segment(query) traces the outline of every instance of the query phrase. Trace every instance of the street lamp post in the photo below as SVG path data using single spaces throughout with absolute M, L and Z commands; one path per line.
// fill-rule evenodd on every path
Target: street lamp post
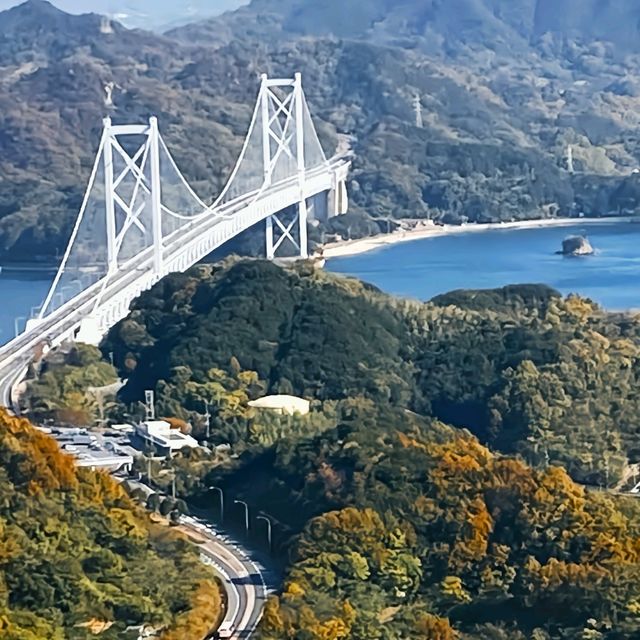
M 209 486 L 208 489 L 216 491 L 219 493 L 220 501 L 220 524 L 223 525 L 224 523 L 224 494 L 223 490 L 219 487 L 215 486 Z
M 267 526 L 267 534 L 269 554 L 272 552 L 272 525 L 271 521 L 269 517 L 262 515 L 256 516 L 256 520 L 262 520 L 266 522 Z
M 245 531 L 247 538 L 249 534 L 249 509 L 248 505 L 245 501 L 239 500 L 234 500 L 235 505 L 236 504 L 242 504 L 244 508 L 245 514 Z

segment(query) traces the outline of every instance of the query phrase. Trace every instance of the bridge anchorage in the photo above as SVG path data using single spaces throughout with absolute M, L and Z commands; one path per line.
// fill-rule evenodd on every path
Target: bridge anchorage
M 160 133 L 157 119 L 152 117 L 147 124 L 119 125 L 106 118 L 97 154 L 82 206 L 61 264 L 43 304 L 27 324 L 25 332 L 0 349 L 0 375 L 17 362 L 23 363 L 43 341 L 54 346 L 69 338 L 97 344 L 112 325 L 127 315 L 131 301 L 170 272 L 184 271 L 235 236 L 258 223 L 265 222 L 266 256 L 272 260 L 285 242 L 292 243 L 301 258 L 308 257 L 307 223 L 346 213 L 348 205 L 346 182 L 351 161 L 348 152 L 326 157 L 317 136 L 302 87 L 301 74 L 291 79 L 273 79 L 263 75 L 251 123 L 238 159 L 222 192 L 211 205 L 199 198 L 179 170 Z M 292 222 L 283 222 L 284 211 L 296 211 Z

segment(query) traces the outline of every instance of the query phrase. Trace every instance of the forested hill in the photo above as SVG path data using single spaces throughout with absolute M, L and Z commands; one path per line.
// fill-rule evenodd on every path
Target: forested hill
M 72 458 L 61 453 L 56 442 L 21 420 L 0 413 L 0 637 L 7 640 L 87 640 L 95 636 L 105 640 L 134 640 L 139 634 L 126 628 L 144 624 L 163 632 L 158 637 L 164 640 L 200 639 L 214 626 L 220 613 L 221 597 L 220 588 L 210 570 L 200 563 L 198 555 L 188 542 L 162 526 L 151 524 L 146 514 L 129 499 L 122 488 L 106 474 L 76 468 Z
M 242 497 L 298 530 L 299 522 L 308 518 L 293 548 L 289 570 L 280 595 L 269 600 L 258 636 L 264 640 L 346 638 L 378 640 L 481 640 L 570 639 L 629 640 L 636 637 L 640 626 L 638 615 L 640 545 L 637 503 L 589 493 L 572 483 L 564 471 L 556 467 L 535 471 L 519 460 L 494 455 L 466 433 L 453 431 L 435 422 L 426 423 L 403 412 L 386 413 L 353 406 L 335 430 L 307 439 L 288 438 L 276 445 L 274 455 L 225 479 L 227 488 L 242 491 Z
M 576 297 L 564 298 L 545 286 L 522 286 L 487 292 L 456 292 L 424 304 L 395 299 L 357 281 L 339 278 L 306 267 L 286 271 L 268 262 L 250 261 L 219 268 L 203 268 L 179 275 L 171 275 L 139 298 L 130 316 L 114 327 L 102 349 L 113 353 L 123 376 L 129 379 L 122 398 L 128 402 L 144 398 L 144 389 L 157 388 L 162 413 L 196 420 L 205 400 L 220 402 L 215 390 L 222 384 L 237 390 L 240 397 L 268 392 L 297 394 L 323 402 L 359 397 L 412 410 L 470 430 L 493 447 L 509 453 L 519 453 L 533 464 L 556 463 L 566 467 L 574 478 L 587 483 L 612 485 L 622 476 L 627 462 L 639 461 L 637 414 L 640 410 L 640 321 L 637 317 L 609 315 L 589 301 Z M 247 424 L 220 419 L 220 443 L 242 438 Z
M 171 461 L 179 489 L 211 503 L 210 486 L 223 487 L 226 499 L 247 500 L 251 514 L 267 514 L 273 523 L 274 549 L 289 561 L 281 594 L 269 600 L 259 635 L 266 640 L 302 639 L 535 640 L 629 640 L 640 630 L 640 523 L 637 501 L 588 489 L 573 482 L 614 486 L 629 461 L 637 461 L 640 357 L 640 318 L 607 314 L 585 299 L 563 297 L 542 285 L 516 286 L 494 291 L 454 292 L 425 304 L 394 299 L 358 281 L 331 276 L 307 264 L 286 270 L 267 262 L 252 261 L 200 268 L 168 277 L 138 299 L 129 317 L 114 327 L 103 346 L 129 380 L 121 399 L 128 403 L 155 387 L 159 414 L 189 420 L 199 438 L 207 438 L 201 415 L 206 402 L 210 412 L 209 455 L 182 454 Z M 251 409 L 247 402 L 268 393 L 296 393 L 312 401 L 309 416 L 281 417 Z M 263 544 L 263 523 L 252 520 L 253 544 Z
M 451 222 L 629 211 L 635 212 L 640 201 L 640 177 L 632 172 L 639 164 L 640 87 L 633 73 L 637 62 L 633 50 L 621 58 L 611 44 L 584 36 L 528 36 L 528 11 L 464 1 L 439 4 L 363 2 L 355 20 L 341 20 L 340 3 L 291 2 L 281 4 L 262 0 L 227 16 L 160 35 L 125 28 L 112 21 L 107 29 L 99 15 L 67 16 L 43 0 L 33 0 L 0 14 L 0 128 L 8 134 L 0 136 L 0 258 L 62 253 L 81 202 L 105 114 L 120 123 L 144 121 L 152 114 L 159 116 L 163 135 L 185 175 L 205 200 L 217 195 L 230 171 L 248 126 L 261 72 L 284 76 L 302 70 L 310 107 L 328 154 L 335 149 L 337 133 L 351 136 L 357 159 L 350 188 L 354 215 L 334 223 L 333 230 L 356 235 L 387 228 L 386 217 L 430 217 Z M 417 93 L 422 99 L 424 128 L 416 129 L 413 102 Z M 576 174 L 568 174 L 564 158 L 571 143 Z M 605 28 L 616 14 L 604 12 L 591 28 Z M 113 88 L 113 106 L 105 103 L 107 85 Z M 509 43 L 505 50 L 495 48 L 499 42 Z

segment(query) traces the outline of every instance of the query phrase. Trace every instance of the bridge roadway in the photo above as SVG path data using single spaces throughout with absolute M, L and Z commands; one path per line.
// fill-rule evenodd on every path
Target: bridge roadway
M 209 249 L 193 263 L 197 262 L 226 241 L 277 211 L 269 209 L 265 212 L 260 210 L 260 202 L 280 206 L 281 210 L 295 204 L 297 200 L 294 196 L 298 185 L 297 178 L 293 177 L 264 190 L 256 201 L 256 192 L 244 195 L 218 207 L 212 217 L 204 216 L 191 222 L 168 237 L 175 240 L 165 247 L 164 263 L 170 266 L 165 273 L 155 274 L 153 270 L 153 247 L 147 248 L 123 266 L 119 272 L 109 276 L 105 287 L 105 279 L 100 280 L 41 320 L 38 325 L 30 328 L 0 349 L 0 402 L 11 408 L 11 391 L 33 357 L 35 348 L 43 342 L 54 343 L 70 335 L 94 309 L 98 295 L 105 304 L 123 294 L 140 281 L 139 291 L 148 289 L 164 275 L 181 269 L 170 268 L 172 263 L 184 262 L 185 248 L 201 243 L 203 236 L 215 237 L 216 228 L 220 226 L 220 241 Z M 311 197 L 331 188 L 326 178 L 332 176 L 331 171 L 347 162 L 345 155 L 336 155 L 328 164 L 307 172 L 305 179 L 307 190 L 304 197 Z M 239 217 L 242 211 L 251 209 L 255 212 L 243 223 Z M 291 192 L 290 202 L 283 204 L 279 196 Z

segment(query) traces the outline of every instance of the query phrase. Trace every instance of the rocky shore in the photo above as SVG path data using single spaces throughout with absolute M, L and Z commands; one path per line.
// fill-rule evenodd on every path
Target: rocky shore
M 389 234 L 384 234 L 352 240 L 343 240 L 323 245 L 318 253 L 325 259 L 355 255 L 382 248 L 391 244 L 459 233 L 479 232 L 494 230 L 507 230 L 540 228 L 544 227 L 601 224 L 605 224 L 613 222 L 630 222 L 633 218 L 626 216 L 603 218 L 564 218 L 542 219 L 501 223 L 473 223 L 461 225 L 437 225 L 430 221 L 410 221 L 413 225 L 411 229 L 401 228 Z M 558 251 L 559 255 L 564 252 Z

